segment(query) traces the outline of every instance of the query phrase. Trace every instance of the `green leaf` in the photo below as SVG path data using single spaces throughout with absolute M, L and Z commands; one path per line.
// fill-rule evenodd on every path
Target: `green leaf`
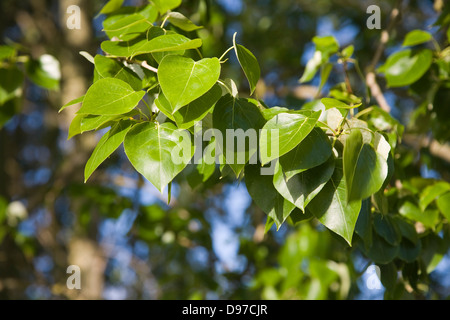
M 378 191 L 383 185 L 388 173 L 388 167 L 387 160 L 389 155 L 390 149 L 389 145 L 382 135 L 376 133 L 374 146 L 368 144 L 363 141 L 363 137 L 359 129 L 354 129 L 345 142 L 343 154 L 344 174 L 348 191 L 347 201 L 360 200 L 365 199 Z
M 311 116 L 306 116 L 302 114 L 282 113 L 278 114 L 266 123 L 263 128 L 263 131 L 268 132 L 271 130 L 278 130 L 278 136 L 271 134 L 269 139 L 267 134 L 261 136 L 260 142 L 261 162 L 265 164 L 277 158 L 282 156 L 292 150 L 312 131 L 320 116 L 321 111 L 311 113 Z M 270 150 L 276 150 L 272 145 L 278 145 L 278 154 L 269 154 Z
M 109 0 L 107 4 L 101 9 L 100 14 L 109 14 L 121 8 L 122 4 L 123 4 L 124 0 Z
M 228 94 L 218 101 L 214 109 L 213 116 L 213 120 L 214 128 L 217 128 L 223 134 L 223 152 L 228 164 L 233 170 L 237 177 L 242 170 L 247 162 L 254 156 L 256 157 L 259 131 L 262 127 L 264 123 L 264 119 L 258 107 L 248 99 L 237 99 Z M 249 142 L 246 143 L 247 138 L 243 136 L 249 133 Z M 252 133 L 256 133 L 253 136 L 257 141 L 251 141 Z M 236 133 L 236 138 L 226 133 Z M 243 150 L 239 146 L 242 142 L 244 146 Z M 233 138 L 234 142 L 229 140 L 229 138 Z
M 433 57 L 432 51 L 428 49 L 424 49 L 415 53 L 409 49 L 390 55 L 385 64 L 379 67 L 377 71 L 385 74 L 387 81 L 388 87 L 400 87 L 409 85 L 420 79 L 430 67 L 432 63 Z
M 388 243 L 381 237 L 374 233 L 373 240 L 373 245 L 368 249 L 367 256 L 374 262 L 378 264 L 389 264 L 392 260 L 396 258 L 399 252 L 399 246 L 393 246 Z
M 144 91 L 135 92 L 129 84 L 121 80 L 112 78 L 105 78 L 100 80 L 99 80 L 92 85 L 87 92 L 81 108 L 78 113 L 81 114 L 104 115 L 118 115 L 127 113 L 134 109 L 145 95 Z
M 358 236 L 363 240 L 364 244 L 364 248 L 369 249 L 372 245 L 373 238 L 372 225 L 371 213 L 370 202 L 369 198 L 362 201 L 362 207 L 357 220 L 355 227 L 355 231 Z
M 57 59 L 49 54 L 44 54 L 37 60 L 30 59 L 26 62 L 25 66 L 26 72 L 29 78 L 37 85 L 47 89 L 54 90 L 59 90 L 59 82 L 61 78 L 60 65 Z
M 422 248 L 421 242 L 420 241 L 416 244 L 414 244 L 407 240 L 405 240 L 400 243 L 400 249 L 398 254 L 398 258 L 404 261 L 409 263 L 413 262 L 420 256 Z
M 189 58 L 175 55 L 169 55 L 164 57 L 159 66 L 158 72 L 158 76 L 161 88 L 165 96 L 172 106 L 174 112 L 185 106 L 203 95 L 212 88 L 219 78 L 221 69 L 220 63 L 217 58 L 206 58 L 199 61 L 195 61 Z
M 333 64 L 331 63 L 326 63 L 321 66 L 320 78 L 321 78 L 318 90 L 319 94 L 321 92 L 324 86 L 328 80 L 330 74 L 333 68 Z
M 127 6 L 115 10 L 114 14 L 107 16 L 103 22 L 103 27 L 106 31 L 108 29 L 120 20 L 134 14 L 139 14 L 145 18 L 146 18 L 149 23 L 154 23 L 158 17 L 159 13 L 153 4 L 149 4 L 141 7 Z
M 105 32 L 111 40 L 114 36 L 123 41 L 131 40 L 131 39 L 135 38 L 152 27 L 152 23 L 140 14 L 133 14 L 124 17 L 120 19 L 111 25 L 104 29 Z
M 362 201 L 357 201 L 347 202 L 347 187 L 343 172 L 342 161 L 337 158 L 335 170 L 330 180 L 316 197 L 309 203 L 308 208 L 315 217 L 324 225 L 329 229 L 344 238 L 351 247 L 352 239 L 355 227 L 362 204 Z
M 9 68 L 0 68 L 0 106 L 4 105 L 8 101 L 20 96 L 22 92 L 22 87 L 24 79 L 24 75 L 19 69 L 15 67 Z
M 449 222 L 450 220 L 450 192 L 444 194 L 439 196 L 436 202 L 437 206 L 440 211 Z
M 19 109 L 22 104 L 20 98 L 14 98 L 16 99 L 9 100 L 5 103 L 2 105 L 0 105 L 0 129 L 2 128 L 4 124 L 8 122 L 19 110 Z
M 252 95 L 256 88 L 257 83 L 260 77 L 260 67 L 258 62 L 256 58 L 253 53 L 243 46 L 236 43 L 236 32 L 233 38 L 233 43 L 237 58 L 248 80 L 250 87 L 250 94 Z
M 342 57 L 345 59 L 350 59 L 354 52 L 354 46 L 352 45 L 350 45 L 348 46 L 342 50 Z
M 438 221 L 439 217 L 439 210 L 430 210 L 421 211 L 416 205 L 409 201 L 405 201 L 399 209 L 399 213 L 403 216 L 414 221 L 420 222 L 426 227 L 433 229 L 436 225 Z
M 394 246 L 398 245 L 401 240 L 401 234 L 399 229 L 394 220 L 393 221 L 389 215 L 374 214 L 374 221 L 373 219 L 375 229 L 378 235 L 380 235 L 385 241 Z
M 196 25 L 190 20 L 182 14 L 178 12 L 170 12 L 168 15 L 168 21 L 175 26 L 185 31 L 189 32 L 197 30 L 203 28 L 202 26 L 198 26 Z
M 273 178 L 273 183 L 278 192 L 286 199 L 304 212 L 306 207 L 310 202 L 323 188 L 330 179 L 333 174 L 335 167 L 335 161 L 334 157 L 330 157 L 328 161 L 321 165 L 293 176 L 290 180 L 287 180 L 283 172 L 283 168 L 278 162 L 275 170 L 275 174 Z
M 180 6 L 182 2 L 182 0 L 152 0 L 153 2 L 160 12 L 161 15 L 166 13 L 167 11 L 172 10 Z
M 142 80 L 131 69 L 127 67 L 115 60 L 101 55 L 96 55 L 94 60 L 96 75 L 94 82 L 104 78 L 115 78 L 123 81 L 127 83 L 136 91 L 141 90 L 142 88 Z
M 257 165 L 247 165 L 245 168 L 245 182 L 250 195 L 255 202 L 276 224 L 278 230 L 284 222 L 289 216 L 296 206 L 288 201 L 280 194 L 278 192 L 273 185 L 272 176 L 268 175 L 261 175 L 260 172 L 261 166 L 256 164 Z
M 441 181 L 426 187 L 422 192 L 420 195 L 420 202 L 419 200 L 420 209 L 423 211 L 427 208 L 430 203 L 442 195 L 450 191 L 450 184 L 446 182 Z
M 409 223 L 402 217 L 398 215 L 393 215 L 392 218 L 397 226 L 403 238 L 405 238 L 416 245 L 419 240 L 419 237 L 413 224 Z
M 84 95 L 80 97 L 72 100 L 64 105 L 65 106 L 62 106 L 58 112 L 60 113 L 61 112 L 68 107 L 78 104 L 82 103 L 84 100 L 85 96 Z
M 75 136 L 79 134 L 81 134 L 81 122 L 85 115 L 76 115 L 73 119 L 70 125 L 68 133 L 68 136 L 67 140 L 68 140 Z
M 194 39 L 192 40 L 180 34 L 167 34 L 158 36 L 150 40 L 146 38 L 141 37 L 128 41 L 104 41 L 101 45 L 102 50 L 114 56 L 133 58 L 138 55 L 162 52 L 187 50 L 201 47 L 202 43 L 202 39 Z
M 299 81 L 301 83 L 303 83 L 311 81 L 314 77 L 325 59 L 323 58 L 323 54 L 319 51 L 315 51 L 315 52 L 312 58 L 307 62 L 304 73 L 303 74 Z
M 80 128 L 82 133 L 87 132 L 85 131 L 98 130 L 104 128 L 108 126 L 113 122 L 117 122 L 121 119 L 125 119 L 132 116 L 136 114 L 138 114 L 138 112 L 133 112 L 134 110 L 129 113 L 124 115 L 114 115 L 110 116 L 110 115 L 105 116 L 95 115 L 85 115 L 85 117 L 81 120 L 81 124 Z
M 128 131 L 132 128 L 133 122 L 129 120 L 125 120 L 118 123 L 107 132 L 103 136 L 98 143 L 91 156 L 87 162 L 85 168 L 84 176 L 86 182 L 92 174 L 98 167 L 102 163 L 121 145 Z
M 193 126 L 195 122 L 201 120 L 210 112 L 222 95 L 222 91 L 219 85 L 215 84 L 209 91 L 199 98 L 190 103 L 185 107 L 173 113 L 172 106 L 162 92 L 159 95 L 155 101 L 156 107 L 172 120 L 175 121 L 180 129 L 187 129 Z
M 321 52 L 326 56 L 328 57 L 336 53 L 339 49 L 339 44 L 335 37 L 331 36 L 322 36 L 324 37 L 315 36 L 312 41 L 313 41 L 316 46 L 316 50 L 320 51 Z
M 321 101 L 325 106 L 326 111 L 327 110 L 332 108 L 343 109 L 351 109 L 359 107 L 361 104 L 361 103 L 354 105 L 349 105 L 338 100 L 330 98 L 322 98 Z
M 280 158 L 280 163 L 287 180 L 297 174 L 322 164 L 328 160 L 332 154 L 332 149 L 330 141 L 327 135 L 321 129 L 316 127 L 303 139 L 303 141 L 292 150 Z
M 4 45 L 0 45 L 0 61 L 1 61 L 13 58 L 17 53 L 16 49 L 12 47 Z
M 432 35 L 429 33 L 425 31 L 419 30 L 413 30 L 407 34 L 402 45 L 403 46 L 414 46 L 420 44 L 425 43 L 431 40 L 432 40 Z
M 339 44 L 335 38 L 331 36 L 319 37 L 316 36 L 312 39 L 316 46 L 316 50 L 312 58 L 308 62 L 305 69 L 304 73 L 299 81 L 301 83 L 307 82 L 313 79 L 315 75 L 319 69 L 323 64 L 327 63 L 331 55 L 337 52 L 339 48 Z
M 134 126 L 128 133 L 125 138 L 124 143 L 125 152 L 133 167 L 149 181 L 161 192 L 186 166 L 192 157 L 194 150 L 191 141 L 184 140 L 180 141 L 180 137 L 187 132 L 178 129 L 171 123 L 158 124 L 156 123 L 145 122 Z M 187 151 L 178 157 L 179 153 L 173 150 Z M 174 159 L 171 155 L 174 154 Z

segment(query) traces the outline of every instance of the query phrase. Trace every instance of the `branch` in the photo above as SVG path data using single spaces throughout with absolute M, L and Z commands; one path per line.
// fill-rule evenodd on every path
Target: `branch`
M 385 49 L 386 45 L 389 40 L 391 32 L 397 22 L 400 15 L 400 9 L 402 1 L 398 0 L 394 8 L 391 13 L 390 18 L 390 22 L 386 30 L 382 30 L 380 42 L 377 48 L 371 63 L 368 68 L 368 72 L 366 76 L 366 83 L 381 109 L 389 113 L 391 111 L 391 107 L 387 102 L 376 80 L 375 68 L 381 57 Z
M 428 148 L 431 154 L 436 157 L 441 159 L 449 163 L 450 163 L 450 144 L 441 144 L 435 140 L 427 137 L 422 137 L 415 135 L 407 134 L 403 136 L 402 140 L 405 145 L 416 148 L 418 152 L 421 148 Z

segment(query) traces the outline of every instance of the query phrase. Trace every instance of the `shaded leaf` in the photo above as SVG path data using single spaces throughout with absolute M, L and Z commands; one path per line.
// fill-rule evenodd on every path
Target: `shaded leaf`
M 278 230 L 282 224 L 289 216 L 295 207 L 294 205 L 285 199 L 277 191 L 273 185 L 272 176 L 268 175 L 261 175 L 260 173 L 261 165 L 247 165 L 245 168 L 245 182 L 250 195 L 255 202 L 276 224 Z
M 342 161 L 337 158 L 335 170 L 330 180 L 316 197 L 312 200 L 308 206 L 308 208 L 317 219 L 330 230 L 336 233 L 344 238 L 351 247 L 351 244 L 355 227 L 362 204 L 361 200 L 349 202 L 347 200 L 347 188 L 342 166 Z

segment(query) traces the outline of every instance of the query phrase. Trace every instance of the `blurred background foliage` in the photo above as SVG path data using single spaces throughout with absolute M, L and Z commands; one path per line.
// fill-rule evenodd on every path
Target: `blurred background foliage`
M 106 35 L 101 31 L 104 16 L 97 14 L 105 3 L 101 1 L 75 0 L 1 0 L 0 43 L 14 46 L 15 52 L 0 49 L 1 64 L 0 85 L 7 90 L 0 93 L 0 98 L 11 93 L 14 97 L 0 107 L 0 282 L 0 299 L 357 299 L 407 298 L 442 299 L 450 297 L 448 231 L 429 236 L 421 242 L 423 252 L 432 247 L 427 273 L 420 277 L 415 264 L 397 278 L 396 269 L 387 264 L 381 265 L 381 283 L 376 275 L 377 271 L 360 246 L 348 247 L 346 243 L 313 220 L 284 226 L 264 234 L 265 214 L 252 204 L 244 184 L 226 179 L 220 180 L 217 172 L 205 182 L 195 176 L 195 170 L 186 171 L 174 185 L 171 203 L 132 169 L 122 151 L 116 153 L 95 173 L 87 184 L 83 184 L 84 166 L 100 135 L 81 135 L 67 142 L 68 128 L 75 111 L 58 114 L 60 106 L 84 94 L 92 80 L 93 66 L 77 53 L 83 50 L 95 55 Z M 220 56 L 232 43 L 232 35 L 238 31 L 239 43 L 244 43 L 258 58 L 263 73 L 255 94 L 270 106 L 280 105 L 298 108 L 313 97 L 320 82 L 319 76 L 305 86 L 297 83 L 314 51 L 313 36 L 335 35 L 342 48 L 353 43 L 361 68 L 370 64 L 382 31 L 366 28 L 367 7 L 372 4 L 380 5 L 382 28 L 386 28 L 395 1 L 324 0 L 184 0 L 180 11 L 206 28 L 198 32 L 204 43 L 204 56 Z M 396 164 L 401 169 L 398 174 L 412 193 L 422 190 L 424 179 L 450 179 L 450 155 L 433 148 L 427 129 L 434 122 L 435 135 L 441 143 L 447 142 L 450 119 L 448 90 L 440 90 L 435 97 L 439 117 L 426 116 L 422 107 L 426 85 L 415 85 L 416 94 L 412 95 L 405 88 L 389 89 L 384 93 L 392 108 L 392 115 L 408 128 L 411 134 L 402 146 Z M 393 31 L 382 61 L 399 47 L 404 36 L 413 29 L 432 30 L 439 42 L 446 42 L 445 34 L 433 25 L 444 9 L 442 0 L 404 0 L 400 20 Z M 82 271 L 82 290 L 67 290 L 68 265 L 79 265 Z M 81 9 L 81 30 L 69 30 L 66 26 L 69 5 L 78 5 Z M 247 93 L 246 82 L 234 57 L 226 66 L 225 77 L 241 79 L 240 88 Z M 349 75 L 355 91 L 363 97 L 365 89 L 355 70 L 351 68 Z M 341 82 L 343 70 L 334 67 L 330 77 L 330 84 Z M 8 60 L 19 65 L 19 70 L 3 67 Z M 141 5 L 144 1 L 127 1 L 124 5 Z

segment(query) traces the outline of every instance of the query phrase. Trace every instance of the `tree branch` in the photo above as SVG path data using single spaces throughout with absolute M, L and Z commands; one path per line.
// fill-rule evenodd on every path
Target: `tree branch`
M 396 4 L 391 13 L 390 18 L 390 22 L 386 30 L 382 30 L 380 41 L 370 65 L 367 69 L 368 71 L 366 77 L 366 83 L 370 90 L 372 95 L 376 100 L 381 109 L 387 112 L 391 112 L 391 107 L 387 102 L 376 80 L 375 68 L 381 57 L 385 49 L 386 45 L 389 40 L 391 32 L 398 20 L 400 16 L 400 8 L 403 0 L 397 0 Z

